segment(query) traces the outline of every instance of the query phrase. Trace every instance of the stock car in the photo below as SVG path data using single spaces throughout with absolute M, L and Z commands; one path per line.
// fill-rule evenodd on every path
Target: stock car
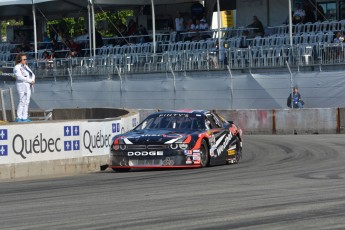
M 196 168 L 214 165 L 238 163 L 242 157 L 242 130 L 231 121 L 227 121 L 214 112 L 208 111 L 192 111 L 183 110 L 179 111 L 167 111 L 157 112 L 150 115 L 132 130 L 126 133 L 117 135 L 113 137 L 110 153 L 110 163 L 109 167 L 116 171 L 128 171 L 133 168 Z

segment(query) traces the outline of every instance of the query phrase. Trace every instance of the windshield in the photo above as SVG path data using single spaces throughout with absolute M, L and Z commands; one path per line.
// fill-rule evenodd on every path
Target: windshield
M 150 116 L 143 121 L 139 126 L 135 128 L 135 130 L 156 129 L 196 129 L 194 130 L 203 129 L 204 127 L 201 115 L 189 114 L 171 113 L 169 114 L 159 114 L 151 116 Z

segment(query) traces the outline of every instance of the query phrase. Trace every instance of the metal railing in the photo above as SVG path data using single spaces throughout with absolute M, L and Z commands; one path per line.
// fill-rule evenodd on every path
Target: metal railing
M 85 57 L 65 58 L 55 59 L 47 61 L 31 62 L 29 64 L 38 77 L 78 76 L 99 75 L 141 73 L 159 72 L 184 71 L 217 70 L 222 69 L 227 71 L 227 64 L 232 69 L 271 68 L 285 68 L 287 62 L 293 67 L 320 65 L 332 65 L 345 64 L 345 51 L 343 43 L 328 43 L 302 44 L 291 47 L 287 45 L 277 46 L 258 46 L 246 48 L 241 48 L 217 49 L 212 43 L 208 44 L 206 42 L 195 48 L 179 47 L 179 44 L 155 54 L 147 50 L 147 52 L 142 52 L 134 49 L 123 53 L 103 53 L 94 57 Z M 14 62 L 6 62 L 7 66 L 14 66 Z

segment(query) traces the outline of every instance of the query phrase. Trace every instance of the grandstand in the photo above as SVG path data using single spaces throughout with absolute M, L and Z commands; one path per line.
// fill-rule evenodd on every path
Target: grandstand
M 293 44 L 291 48 L 287 26 L 282 26 L 269 28 L 270 33 L 264 37 L 245 38 L 238 33 L 234 36 L 233 31 L 245 30 L 245 28 L 228 28 L 223 29 L 220 43 L 222 48 L 218 50 L 218 30 L 208 31 L 211 38 L 192 41 L 174 41 L 175 33 L 156 35 L 156 46 L 152 42 L 144 43 L 129 43 L 120 45 L 117 39 L 105 39 L 103 47 L 97 48 L 95 56 L 90 57 L 88 46 L 83 51 L 83 57 L 66 58 L 69 50 L 65 47 L 54 52 L 61 53 L 63 57 L 52 60 L 32 60 L 28 63 L 38 74 L 47 77 L 52 76 L 67 75 L 67 68 L 73 69 L 74 75 L 88 75 L 117 74 L 117 70 L 123 73 L 140 73 L 176 71 L 191 71 L 227 69 L 227 65 L 232 69 L 267 68 L 286 68 L 287 63 L 291 66 L 312 66 L 344 64 L 345 60 L 344 43 L 333 43 L 334 31 L 345 31 L 345 21 L 336 21 L 294 26 Z M 16 54 L 10 51 L 15 49 L 16 44 L 1 43 L 0 48 L 0 61 L 2 66 L 14 66 L 14 58 Z M 239 46 L 244 39 L 248 45 L 247 49 Z M 42 53 L 50 49 L 44 48 L 37 51 L 40 58 Z

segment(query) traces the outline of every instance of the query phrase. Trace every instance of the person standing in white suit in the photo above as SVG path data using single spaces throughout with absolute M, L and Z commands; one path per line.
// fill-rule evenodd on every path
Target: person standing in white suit
M 17 117 L 16 121 L 19 122 L 28 122 L 32 121 L 28 118 L 28 109 L 30 101 L 31 93 L 33 89 L 33 85 L 35 84 L 35 75 L 26 63 L 27 63 L 27 58 L 25 54 L 18 54 L 16 57 L 16 65 L 13 70 L 13 72 L 16 77 L 16 87 L 18 92 L 19 98 L 19 102 L 17 110 Z

